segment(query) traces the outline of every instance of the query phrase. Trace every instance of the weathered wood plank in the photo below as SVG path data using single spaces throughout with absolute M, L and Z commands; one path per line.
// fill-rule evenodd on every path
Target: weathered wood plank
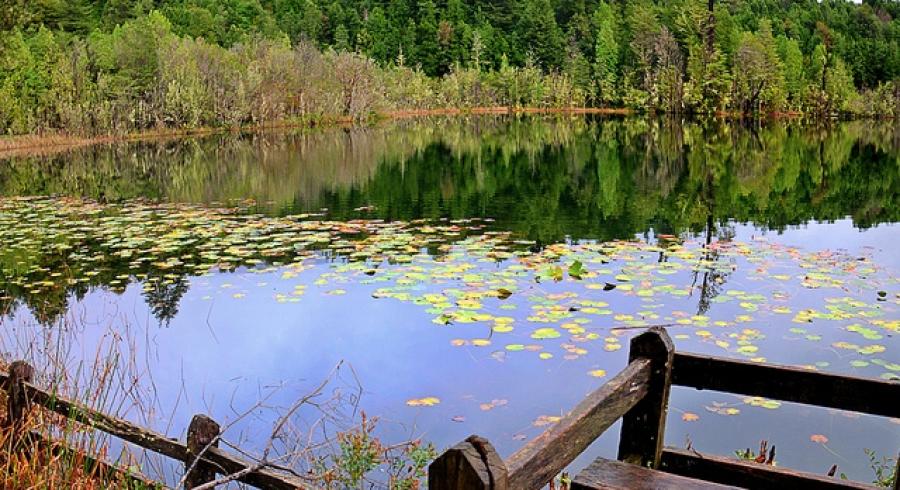
M 633 362 L 639 359 L 649 359 L 651 363 L 651 372 L 647 395 L 634 407 L 624 415 L 618 450 L 618 460 L 655 469 L 658 465 L 663 445 L 666 418 L 672 375 L 673 358 L 675 350 L 673 342 L 664 329 L 660 327 L 653 327 L 633 338 L 630 345 L 629 362 Z
M 667 490 L 721 490 L 738 489 L 736 487 L 685 477 L 622 462 L 598 458 L 589 466 L 577 475 L 572 481 L 571 490 Z
M 188 446 L 156 432 L 138 426 L 125 420 L 107 415 L 76 402 L 46 391 L 29 383 L 23 383 L 24 392 L 27 399 L 32 403 L 43 407 L 75 421 L 111 435 L 138 446 L 180 461 L 186 461 L 190 456 Z M 267 468 L 260 468 L 243 476 L 237 480 L 257 487 L 277 489 L 294 489 L 308 487 L 307 482 L 296 476 Z M 254 467 L 255 463 L 229 454 L 215 447 L 210 447 L 202 459 L 205 463 L 214 465 L 224 474 L 232 474 Z M 0 383 L 7 381 L 10 376 L 6 373 L 0 373 Z
M 445 452 L 430 464 L 428 470 L 428 489 L 433 490 L 505 490 L 509 489 L 507 482 L 508 476 L 506 468 L 501 458 L 493 447 L 486 439 L 473 435 Z
M 675 353 L 672 384 L 683 386 L 756 396 L 891 417 L 900 417 L 900 382 L 879 380 L 818 372 L 796 367 L 772 364 L 764 364 L 686 353 Z
M 691 451 L 666 447 L 663 452 L 661 468 L 665 471 L 688 477 L 753 489 L 788 488 L 795 490 L 813 490 L 846 489 L 871 490 L 876 487 L 867 484 L 783 468 Z
M 547 484 L 607 429 L 646 396 L 651 374 L 651 360 L 642 358 L 631 363 L 616 376 L 588 396 L 560 421 L 523 447 L 506 460 L 506 466 L 509 472 L 509 488 L 519 490 L 538 489 Z
M 191 456 L 184 461 L 186 474 L 184 478 L 185 489 L 192 489 L 206 483 L 214 481 L 216 477 L 216 468 L 197 458 L 213 447 L 218 447 L 218 437 L 220 433 L 220 428 L 219 424 L 207 416 L 200 414 L 193 417 L 189 425 L 187 439 L 187 446 Z

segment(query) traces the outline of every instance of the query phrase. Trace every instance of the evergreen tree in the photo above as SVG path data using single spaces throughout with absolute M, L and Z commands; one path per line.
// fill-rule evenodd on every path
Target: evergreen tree
M 442 49 L 439 43 L 438 25 L 436 8 L 433 0 L 421 0 L 418 6 L 419 18 L 416 31 L 416 40 L 415 55 L 412 59 L 421 66 L 425 73 L 432 76 L 440 74 Z
M 557 23 L 550 0 L 523 0 L 522 12 L 519 19 L 518 34 L 518 42 L 521 53 L 531 53 L 537 63 L 544 69 L 551 69 L 560 67 L 563 53 L 563 41 L 562 32 Z
M 615 15 L 612 6 L 606 2 L 601 0 L 594 15 L 593 21 L 596 31 L 594 74 L 597 100 L 602 104 L 608 105 L 617 101 L 617 77 L 619 57 L 619 45 L 617 39 Z
M 319 39 L 324 21 L 322 12 L 313 0 L 276 0 L 272 7 L 274 16 L 280 29 L 295 43 L 302 39 L 314 40 Z
M 376 5 L 370 13 L 365 23 L 364 29 L 369 40 L 369 46 L 363 51 L 376 60 L 383 63 L 393 61 L 399 53 L 399 47 L 400 43 L 396 35 L 396 30 L 392 27 L 388 18 L 380 7 Z
M 353 50 L 350 42 L 350 37 L 348 29 L 342 24 L 339 24 L 335 30 L 334 39 L 334 50 L 341 52 L 347 52 Z

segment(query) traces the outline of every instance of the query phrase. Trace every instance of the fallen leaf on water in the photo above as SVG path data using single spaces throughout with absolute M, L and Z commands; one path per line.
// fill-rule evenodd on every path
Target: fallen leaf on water
M 406 400 L 406 405 L 414 407 L 427 406 L 432 406 L 436 405 L 441 402 L 438 398 L 434 397 L 425 397 L 423 398 Z
M 560 421 L 562 417 L 556 416 L 541 415 L 533 421 L 532 425 L 536 427 L 540 427 L 556 423 Z
M 712 406 L 706 406 L 704 407 L 707 411 L 721 415 L 731 416 L 740 414 L 740 409 L 732 407 L 728 407 L 727 404 L 719 402 L 713 402 Z
M 750 405 L 764 408 L 769 409 L 776 409 L 781 406 L 781 402 L 774 400 L 768 399 L 761 397 L 748 397 L 744 398 L 744 402 Z
M 494 408 L 504 406 L 509 402 L 505 399 L 495 399 L 490 402 L 486 403 L 480 403 L 479 408 L 483 411 L 488 411 Z

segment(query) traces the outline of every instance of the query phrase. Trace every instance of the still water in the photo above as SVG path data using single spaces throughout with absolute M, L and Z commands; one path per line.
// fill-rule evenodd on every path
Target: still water
M 352 419 L 357 409 L 380 418 L 378 433 L 388 442 L 419 436 L 442 449 L 474 433 L 485 436 L 507 457 L 626 365 L 629 336 L 649 325 L 667 325 L 677 349 L 891 380 L 900 380 L 899 251 L 900 129 L 887 123 L 855 122 L 816 128 L 793 123 L 744 125 L 655 119 L 504 117 L 488 116 L 392 122 L 372 128 L 223 136 L 110 145 L 0 159 L 0 346 L 8 357 L 26 357 L 48 370 L 89 366 L 97 359 L 113 359 L 121 378 L 116 410 L 180 438 L 192 414 L 202 412 L 229 423 L 226 438 L 249 448 L 262 446 L 277 415 L 344 363 L 325 391 L 343 418 Z M 727 455 L 767 440 L 776 446 L 778 465 L 823 473 L 835 464 L 852 479 L 872 480 L 865 448 L 893 457 L 900 445 L 900 421 L 723 394 L 674 389 L 666 434 L 667 444 Z M 577 462 L 615 454 L 617 425 Z M 293 435 L 305 433 L 327 408 L 304 410 Z

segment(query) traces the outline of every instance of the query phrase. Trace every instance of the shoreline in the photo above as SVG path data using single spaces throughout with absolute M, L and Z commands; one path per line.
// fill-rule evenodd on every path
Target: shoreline
M 204 136 L 216 134 L 251 132 L 259 132 L 268 130 L 313 128 L 322 127 L 350 127 L 360 123 L 348 117 L 331 117 L 314 120 L 285 121 L 238 126 L 150 129 L 131 133 L 84 136 L 59 133 L 19 135 L 0 137 L 0 158 L 15 156 L 22 154 L 39 154 L 101 144 L 107 144 L 131 141 L 174 139 L 193 136 Z M 417 109 L 386 111 L 374 114 L 372 120 L 374 122 L 436 116 L 527 114 L 599 114 L 622 115 L 635 114 L 634 110 L 623 108 L 594 108 L 582 107 L 560 108 L 513 108 L 505 106 L 492 107 Z
M 517 108 L 506 106 L 488 106 L 486 107 L 419 109 L 402 109 L 375 113 L 367 122 L 356 121 L 349 117 L 327 117 L 303 120 L 288 120 L 258 124 L 234 126 L 187 128 L 171 128 L 149 129 L 130 133 L 83 136 L 58 133 L 0 136 L 0 158 L 55 153 L 88 146 L 135 141 L 175 139 L 187 137 L 231 133 L 252 133 L 273 130 L 306 129 L 313 128 L 350 127 L 361 124 L 375 124 L 386 121 L 438 116 L 547 114 L 574 115 L 589 114 L 626 116 L 640 113 L 630 108 L 605 108 L 583 107 L 547 108 L 527 107 Z M 802 118 L 805 114 L 798 112 L 780 112 L 762 115 L 757 118 L 780 120 Z M 731 112 L 717 112 L 709 116 L 720 119 L 740 119 L 743 115 Z

